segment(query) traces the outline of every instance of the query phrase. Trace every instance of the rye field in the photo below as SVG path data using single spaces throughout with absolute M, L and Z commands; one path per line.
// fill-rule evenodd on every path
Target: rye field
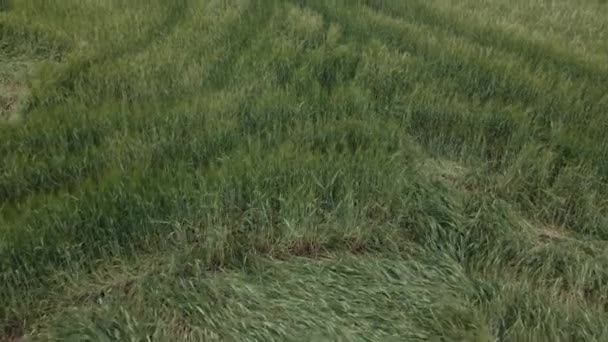
M 0 0 L 0 341 L 608 341 L 608 2 L 599 0 Z

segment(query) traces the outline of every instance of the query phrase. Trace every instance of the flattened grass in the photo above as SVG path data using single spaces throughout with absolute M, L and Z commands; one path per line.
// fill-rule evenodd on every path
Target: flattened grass
M 172 1 L 24 1 L 0 2 L 0 109 L 21 119 L 0 121 L 0 337 L 51 340 L 337 340 L 606 340 L 608 265 L 605 242 L 608 237 L 608 148 L 605 134 L 608 103 L 608 55 L 604 17 L 607 7 L 596 2 L 495 1 L 451 3 L 447 1 Z

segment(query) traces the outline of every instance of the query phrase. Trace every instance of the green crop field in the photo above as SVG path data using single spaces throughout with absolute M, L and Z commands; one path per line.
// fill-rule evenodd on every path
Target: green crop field
M 0 341 L 608 341 L 608 2 L 599 0 L 0 0 Z

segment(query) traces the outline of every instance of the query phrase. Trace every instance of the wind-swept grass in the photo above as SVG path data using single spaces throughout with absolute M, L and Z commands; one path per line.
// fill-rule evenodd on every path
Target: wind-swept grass
M 608 7 L 600 1 L 459 1 L 276 1 L 244 0 L 222 1 L 76 1 L 0 1 L 0 328 L 0 339 L 67 340 L 417 340 L 506 341 L 606 340 L 608 283 L 608 139 L 608 48 L 606 44 Z

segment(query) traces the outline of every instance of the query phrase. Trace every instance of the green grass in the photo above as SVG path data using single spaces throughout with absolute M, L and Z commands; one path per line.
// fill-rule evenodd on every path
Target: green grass
M 119 0 L 81 1 L 0 0 L 0 341 L 21 338 L 45 341 L 353 340 L 378 341 L 604 341 L 608 339 L 608 139 L 608 6 L 605 1 L 399 0 L 229 0 Z

